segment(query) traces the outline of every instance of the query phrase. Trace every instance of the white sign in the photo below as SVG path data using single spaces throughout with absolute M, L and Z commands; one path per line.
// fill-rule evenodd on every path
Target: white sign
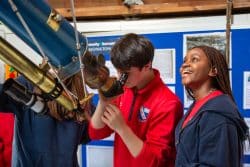
M 243 108 L 246 109 L 250 109 L 250 71 L 245 71 L 244 74 L 244 80 L 243 95 Z

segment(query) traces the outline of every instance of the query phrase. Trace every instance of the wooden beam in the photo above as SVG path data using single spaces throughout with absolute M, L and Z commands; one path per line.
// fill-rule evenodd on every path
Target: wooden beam
M 138 5 L 132 6 L 129 8 L 125 6 L 121 5 L 100 7 L 101 6 L 91 7 L 79 7 L 75 8 L 75 13 L 76 17 L 83 18 L 94 18 L 115 17 L 121 17 L 138 16 L 149 15 L 170 14 L 186 13 L 203 12 L 216 11 L 221 10 L 225 10 L 227 5 L 225 1 L 225 3 L 218 4 L 200 5 L 194 5 L 180 6 L 179 3 L 172 3 L 152 4 Z M 250 2 L 245 1 L 247 2 L 243 2 L 235 3 L 233 5 L 233 9 L 250 9 Z M 70 8 L 55 8 L 56 10 L 66 18 L 70 18 L 72 17 Z

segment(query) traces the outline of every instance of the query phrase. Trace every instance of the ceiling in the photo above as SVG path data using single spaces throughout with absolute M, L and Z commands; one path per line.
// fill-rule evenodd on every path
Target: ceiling
M 95 19 L 109 19 L 122 18 L 145 17 L 171 17 L 176 16 L 199 15 L 222 14 L 226 14 L 226 8 L 232 4 L 232 13 L 241 13 L 250 12 L 250 0 L 193 0 L 141 0 L 145 3 L 141 5 L 133 5 L 127 6 L 123 4 L 123 0 L 74 0 L 75 14 L 78 20 Z M 67 19 L 72 19 L 70 0 L 47 0 L 50 5 L 54 8 Z

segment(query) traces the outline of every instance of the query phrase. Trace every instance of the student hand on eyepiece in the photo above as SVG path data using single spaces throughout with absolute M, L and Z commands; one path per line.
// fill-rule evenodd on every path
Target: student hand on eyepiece
M 125 83 L 127 78 L 127 74 L 125 74 L 121 77 L 122 79 L 117 80 L 117 78 L 109 76 L 109 70 L 105 65 L 105 60 L 103 55 L 101 55 L 95 56 L 88 52 L 84 55 L 83 59 L 84 69 L 84 73 L 85 81 L 88 86 L 93 89 L 98 89 L 101 94 L 105 97 L 113 97 L 118 95 L 122 93 L 123 92 L 123 88 L 122 88 Z

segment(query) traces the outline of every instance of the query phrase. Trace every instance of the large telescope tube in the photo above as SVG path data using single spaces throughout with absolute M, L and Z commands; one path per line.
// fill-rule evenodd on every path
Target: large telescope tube
M 82 56 L 84 54 L 87 48 L 87 40 L 85 36 L 78 32 L 79 42 L 79 46 L 76 46 L 75 31 L 72 25 L 64 18 L 58 13 L 49 6 L 45 0 L 11 0 L 18 10 L 15 13 L 12 9 L 13 6 L 10 5 L 9 0 L 0 0 L 0 21 L 1 21 L 27 44 L 40 54 L 39 51 L 34 42 L 22 24 L 20 20 L 17 15 L 19 12 L 39 44 L 52 65 L 58 69 L 60 78 L 63 79 L 71 76 L 80 70 L 80 64 L 78 58 L 78 48 Z
M 18 72 L 22 74 L 29 80 L 34 84 L 39 87 L 42 91 L 48 94 L 58 89 L 59 90 L 58 86 L 55 81 L 52 80 L 52 79 L 45 75 L 43 71 L 39 68 L 31 61 L 27 58 L 21 53 L 7 42 L 7 41 L 0 37 L 0 59 L 3 61 L 7 64 L 15 68 Z M 67 96 L 65 92 L 63 92 L 57 95 L 59 96 L 55 98 L 56 101 L 70 111 L 77 109 L 77 107 L 71 99 Z

